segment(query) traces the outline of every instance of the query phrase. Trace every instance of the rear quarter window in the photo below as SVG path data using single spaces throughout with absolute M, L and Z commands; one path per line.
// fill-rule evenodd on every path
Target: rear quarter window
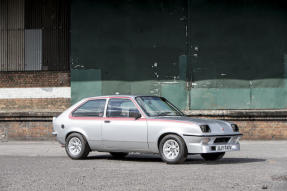
M 75 117 L 103 117 L 104 113 L 105 106 L 106 100 L 104 99 L 98 99 L 96 100 L 90 100 L 86 102 L 79 107 L 74 111 L 72 112 L 72 116 Z

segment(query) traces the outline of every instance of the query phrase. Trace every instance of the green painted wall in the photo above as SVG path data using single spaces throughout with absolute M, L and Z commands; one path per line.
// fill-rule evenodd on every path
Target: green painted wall
M 192 77 L 193 85 L 191 89 L 191 109 L 264 109 L 287 108 L 287 88 L 286 83 L 287 69 L 287 62 L 286 58 L 287 50 L 287 10 L 285 5 L 279 1 L 274 2 L 270 1 L 216 1 L 210 2 L 202 0 L 192 4 L 191 31 L 191 40 L 193 45 L 192 52 Z
M 91 95 L 124 94 L 158 95 L 166 97 L 182 109 L 270 109 L 287 108 L 287 21 L 287 7 L 279 1 L 240 0 L 236 1 L 220 0 L 216 1 L 200 0 L 119 0 L 115 1 L 97 0 L 71 0 L 71 66 L 72 102 Z
M 101 95 L 120 94 L 158 95 L 168 97 L 183 109 L 187 107 L 188 100 L 186 96 L 188 91 L 185 87 L 186 65 L 186 36 L 185 32 L 186 22 L 186 0 L 171 0 L 167 1 L 153 0 L 139 1 L 122 0 L 112 1 L 101 0 L 93 1 L 73 0 L 71 6 L 71 50 L 72 60 L 71 67 L 72 71 L 90 70 L 101 71 L 100 79 L 96 79 L 101 83 Z M 92 93 L 87 90 L 82 90 L 81 86 L 74 87 L 74 80 L 73 76 L 76 72 L 72 72 L 72 100 L 73 101 Z M 93 89 L 93 84 L 89 82 L 90 89 Z M 83 81 L 85 81 L 85 73 L 78 75 L 83 75 Z M 76 95 L 73 92 L 81 92 Z M 180 94 L 179 97 L 174 91 Z
M 72 103 L 76 103 L 77 102 L 84 98 L 89 97 L 98 96 L 102 95 L 102 91 L 101 74 L 100 70 L 95 69 L 79 70 L 74 69 L 72 70 L 71 71 L 71 87 Z

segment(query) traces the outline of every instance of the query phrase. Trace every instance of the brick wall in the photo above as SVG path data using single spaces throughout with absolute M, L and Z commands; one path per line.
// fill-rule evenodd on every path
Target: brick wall
M 244 134 L 243 139 L 254 140 L 286 140 L 287 138 L 287 122 L 285 121 L 234 121 L 235 123 L 239 125 L 241 133 L 243 133 Z
M 23 122 L 17 121 L 8 121 L 4 122 L 0 122 L 0 134 L 2 129 L 2 131 L 4 136 L 0 137 L 0 140 L 4 141 L 11 140 L 55 140 L 55 138 L 52 134 L 53 129 L 50 121 L 21 121 Z M 6 131 L 7 132 L 6 137 L 4 133 L 4 132 Z
M 2 95 L 0 99 L 0 140 L 52 140 L 56 139 L 52 135 L 52 117 L 56 116 L 70 106 L 70 98 L 61 97 L 61 95 L 58 97 L 46 98 L 48 97 L 40 98 L 18 98 L 13 98 L 8 97 L 6 98 Z M 36 72 L 0 72 L 0 88 L 11 88 L 16 89 L 16 93 L 18 92 L 17 88 L 21 89 L 25 88 L 40 89 L 45 89 L 48 95 L 50 95 L 49 91 L 55 88 L 70 87 L 70 72 L 46 71 L 38 71 Z M 17 95 L 21 95 L 20 91 Z M 7 90 L 5 89 L 4 94 Z
M 44 98 L 40 99 L 0 99 L 0 111 L 12 112 L 15 111 L 62 111 L 69 107 L 70 105 L 70 99 L 62 98 Z
M 52 134 L 53 129 L 52 124 L 52 118 L 57 116 L 61 113 L 59 112 L 10 112 L 5 113 L 0 113 L 0 134 L 5 135 L 1 137 L 0 136 L 0 140 L 27 140 L 55 140 L 55 138 Z
M 287 110 L 282 110 L 203 110 L 185 111 L 186 114 L 192 117 L 206 118 L 217 119 L 223 120 L 235 123 L 240 127 L 240 131 L 243 135 L 242 139 L 251 140 L 287 140 Z
M 38 71 L 36 72 L 0 72 L 0 88 L 36 88 L 59 87 L 70 87 L 70 72 L 48 71 Z M 24 98 L 18 99 L 7 99 L 3 98 L 5 99 L 0 99 L 0 112 L 26 111 L 45 111 L 49 110 L 56 111 L 62 111 L 66 109 L 66 108 L 70 106 L 70 98 L 36 98 L 22 99 Z
M 4 137 L 0 137 L 0 140 L 50 140 L 55 140 L 51 133 L 52 133 L 52 117 L 60 114 L 54 112 L 48 113 L 40 112 L 42 113 L 20 113 L 16 114 L 10 113 L 10 115 L 4 115 L 0 113 L 0 134 L 5 135 Z M 287 139 L 287 120 L 285 121 L 268 120 L 264 121 L 260 120 L 253 119 L 245 120 L 237 121 L 239 120 L 232 121 L 240 126 L 240 131 L 243 135 L 242 139 L 249 140 L 280 140 Z
M 36 72 L 1 72 L 0 75 L 0 88 L 7 88 L 26 87 L 53 87 L 70 86 L 70 74 L 69 72 L 47 71 L 38 71 Z

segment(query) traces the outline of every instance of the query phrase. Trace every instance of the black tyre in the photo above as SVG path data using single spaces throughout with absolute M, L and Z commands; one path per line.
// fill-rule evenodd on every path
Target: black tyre
M 180 137 L 176 135 L 172 134 L 168 135 L 167 135 L 160 140 L 159 147 L 160 157 L 161 155 L 162 160 L 169 164 L 177 164 L 182 163 L 186 160 L 187 156 L 187 149 L 184 140 Z
M 215 161 L 221 159 L 225 154 L 225 152 L 222 152 L 218 153 L 207 153 L 201 154 L 201 156 L 204 160 L 209 161 Z
M 83 159 L 87 157 L 90 151 L 89 145 L 88 144 L 84 137 L 81 134 L 77 133 L 73 133 L 69 135 L 66 140 L 65 149 L 68 156 L 72 159 Z
M 128 155 L 128 153 L 122 152 L 111 152 L 109 153 L 113 156 L 111 157 L 118 158 L 123 158 Z

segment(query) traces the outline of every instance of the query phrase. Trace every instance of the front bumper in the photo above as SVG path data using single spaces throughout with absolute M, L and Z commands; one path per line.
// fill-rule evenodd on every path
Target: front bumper
M 184 136 L 184 140 L 185 140 L 188 151 L 189 154 L 193 154 L 210 153 L 222 152 L 239 151 L 240 149 L 239 139 L 241 138 L 242 134 L 238 134 L 236 135 L 225 135 L 205 136 L 193 136 L 187 135 L 189 136 Z M 226 138 L 229 140 L 225 142 L 218 142 L 214 141 L 218 138 Z M 218 147 L 224 148 L 226 147 L 229 149 L 222 150 L 218 150 Z

